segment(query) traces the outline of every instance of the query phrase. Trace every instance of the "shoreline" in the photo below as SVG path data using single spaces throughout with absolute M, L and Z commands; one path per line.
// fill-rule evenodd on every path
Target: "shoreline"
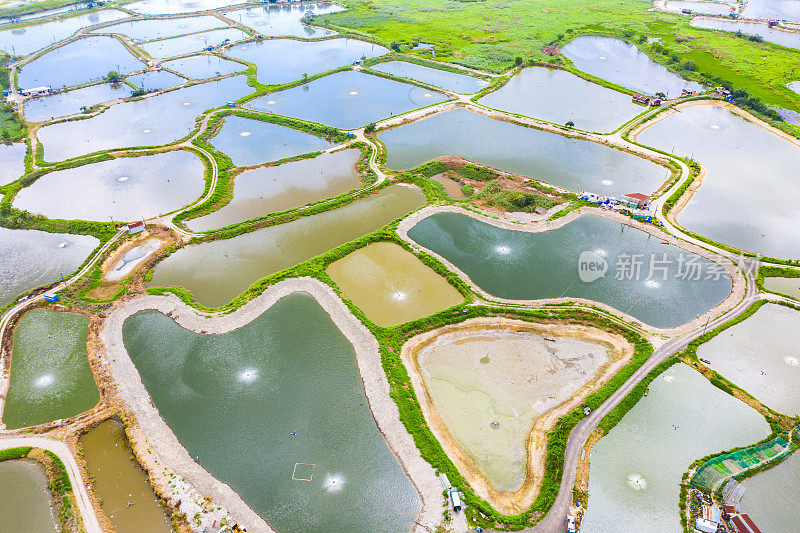
M 315 279 L 304 277 L 285 280 L 274 285 L 233 313 L 206 317 L 174 297 L 148 295 L 128 302 L 113 311 L 106 320 L 99 337 L 107 349 L 102 359 L 117 385 L 117 390 L 134 416 L 149 447 L 155 451 L 160 461 L 184 477 L 186 482 L 201 493 L 212 497 L 251 533 L 274 531 L 265 520 L 251 509 L 242 498 L 225 483 L 215 478 L 192 458 L 157 411 L 139 375 L 124 346 L 122 326 L 127 318 L 140 311 L 152 309 L 171 317 L 180 326 L 195 333 L 222 334 L 235 330 L 249 323 L 286 296 L 297 293 L 308 293 L 325 310 L 342 333 L 355 348 L 357 365 L 371 411 L 379 430 L 420 496 L 422 508 L 411 531 L 433 530 L 440 523 L 444 505 L 440 484 L 431 466 L 423 460 L 411 436 L 400 421 L 398 408 L 389 394 L 389 385 L 382 368 L 377 341 L 365 326 L 358 321 L 330 287 Z M 165 487 L 158 488 L 166 493 Z

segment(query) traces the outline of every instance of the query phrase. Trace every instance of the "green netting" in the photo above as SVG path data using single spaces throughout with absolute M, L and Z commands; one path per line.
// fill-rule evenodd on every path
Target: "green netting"
M 729 479 L 757 467 L 761 466 L 779 458 L 790 451 L 791 447 L 783 438 L 778 437 L 768 442 L 754 446 L 729 454 L 722 455 L 714 458 L 701 465 L 692 478 L 691 484 L 704 491 L 715 492 Z

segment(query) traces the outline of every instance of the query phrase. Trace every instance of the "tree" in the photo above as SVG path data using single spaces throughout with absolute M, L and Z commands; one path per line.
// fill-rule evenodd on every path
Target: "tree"
M 571 121 L 567 121 L 565 124 L 566 127 L 573 128 L 575 124 L 574 123 L 574 122 L 570 120 Z
M 107 81 L 111 83 L 119 83 L 122 81 L 122 77 L 118 72 L 114 71 L 109 71 L 106 77 Z
M 656 97 L 657 97 L 662 100 L 666 100 L 667 99 L 667 95 L 663 92 L 657 92 L 655 93 Z
M 400 44 L 396 42 L 393 41 L 390 46 L 391 49 L 395 52 L 401 52 Z
M 515 65 L 518 66 L 522 66 L 523 62 L 523 58 L 519 56 L 517 56 L 515 60 Z
M 369 124 L 365 127 L 365 133 L 371 133 L 375 131 L 376 129 L 376 125 L 374 122 Z

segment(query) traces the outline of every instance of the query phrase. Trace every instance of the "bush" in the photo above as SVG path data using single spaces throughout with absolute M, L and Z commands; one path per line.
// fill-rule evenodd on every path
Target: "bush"
M 519 211 L 533 213 L 538 206 L 548 210 L 559 202 L 543 194 L 525 193 L 503 189 L 498 180 L 492 180 L 485 185 L 474 197 L 485 201 L 490 205 L 501 208 L 507 211 Z

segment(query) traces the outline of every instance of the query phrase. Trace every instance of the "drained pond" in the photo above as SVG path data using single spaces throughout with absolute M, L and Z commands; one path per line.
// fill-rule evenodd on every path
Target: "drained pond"
M 408 231 L 409 238 L 443 257 L 462 271 L 479 287 L 491 295 L 505 299 L 526 300 L 563 297 L 588 299 L 604 303 L 655 327 L 672 328 L 688 322 L 722 302 L 731 292 L 731 279 L 725 271 L 715 263 L 670 245 L 661 244 L 660 239 L 603 217 L 586 214 L 558 229 L 537 233 L 504 229 L 459 213 L 439 213 L 424 218 Z M 578 270 L 582 252 L 587 252 L 607 269 L 602 277 L 582 282 Z M 697 265 L 689 277 L 680 271 L 679 262 Z
M 355 169 L 355 165 L 360 155 L 358 150 L 349 149 L 331 153 L 325 153 L 311 159 L 307 159 L 246 171 L 236 176 L 234 181 L 233 197 L 227 205 L 207 215 L 188 221 L 187 226 L 194 231 L 208 231 L 246 220 L 293 208 L 339 195 L 357 188 L 361 185 L 361 180 Z
M 53 533 L 61 531 L 60 522 L 55 511 L 55 504 L 48 487 L 48 479 L 44 469 L 41 464 L 28 460 L 7 460 L 0 462 L 0 483 L 6 490 L 0 491 L 0 523 L 3 530 L 8 532 Z
M 578 128 L 591 131 L 610 132 L 635 116 L 645 111 L 646 107 L 633 103 L 630 96 L 592 83 L 566 71 L 549 69 L 541 67 L 529 67 L 522 70 L 511 78 L 503 87 L 481 98 L 478 103 L 494 108 L 521 114 L 559 124 L 564 124 L 570 121 Z
M 116 533 L 136 533 L 144 531 L 156 533 L 168 533 L 173 531 L 169 520 L 150 484 L 148 476 L 133 457 L 129 442 L 122 424 L 113 418 L 101 423 L 80 437 L 79 443 L 93 487 L 102 501 L 101 507 Z
M 478 163 L 545 181 L 576 192 L 587 191 L 605 195 L 619 195 L 638 191 L 648 195 L 658 189 L 669 176 L 669 170 L 652 162 L 600 144 L 568 138 L 555 134 L 489 118 L 465 109 L 457 109 L 435 115 L 417 122 L 382 132 L 379 137 L 387 147 L 387 167 L 397 170 L 411 168 L 440 156 L 455 154 Z
M 800 147 L 723 108 L 706 105 L 694 105 L 648 127 L 638 135 L 638 142 L 694 159 L 707 171 L 698 188 L 676 218 L 687 229 L 724 244 L 774 257 L 800 258 L 800 229 L 792 221 L 800 218 L 800 188 L 796 187 L 796 169 L 800 167 Z
M 120 158 L 49 173 L 39 178 L 31 185 L 22 189 L 14 200 L 14 207 L 54 219 L 109 220 L 127 221 L 150 218 L 176 209 L 192 202 L 201 196 L 205 185 L 203 164 L 197 156 L 187 151 L 179 150 L 150 156 Z
M 89 320 L 84 315 L 35 309 L 26 313 L 15 328 L 11 358 L 10 384 L 3 411 L 3 421 L 8 429 L 13 429 L 42 424 L 77 415 L 94 407 L 99 400 L 99 395 L 87 357 L 87 341 Z
M 315 300 L 306 294 L 288 295 L 243 328 L 221 335 L 201 335 L 184 330 L 168 317 L 155 311 L 140 312 L 127 320 L 124 327 L 125 345 L 160 413 L 185 448 L 210 473 L 233 489 L 277 531 L 332 532 L 371 531 L 409 531 L 421 507 L 419 497 L 375 425 L 357 368 L 354 349 Z
M 581 530 L 593 532 L 631 531 L 657 531 L 661 533 L 682 533 L 678 503 L 681 477 L 693 461 L 710 454 L 756 443 L 770 434 L 770 428 L 763 416 L 745 404 L 710 384 L 702 375 L 683 364 L 677 364 L 663 373 L 650 385 L 649 390 L 612 430 L 595 444 L 590 454 L 589 499 Z
M 182 286 L 189 290 L 202 305 L 216 307 L 226 304 L 259 279 L 304 261 L 371 232 L 425 204 L 425 195 L 416 187 L 395 185 L 335 209 L 314 215 L 302 217 L 291 222 L 264 228 L 229 239 L 223 239 L 186 247 L 174 253 L 155 267 L 151 286 Z

